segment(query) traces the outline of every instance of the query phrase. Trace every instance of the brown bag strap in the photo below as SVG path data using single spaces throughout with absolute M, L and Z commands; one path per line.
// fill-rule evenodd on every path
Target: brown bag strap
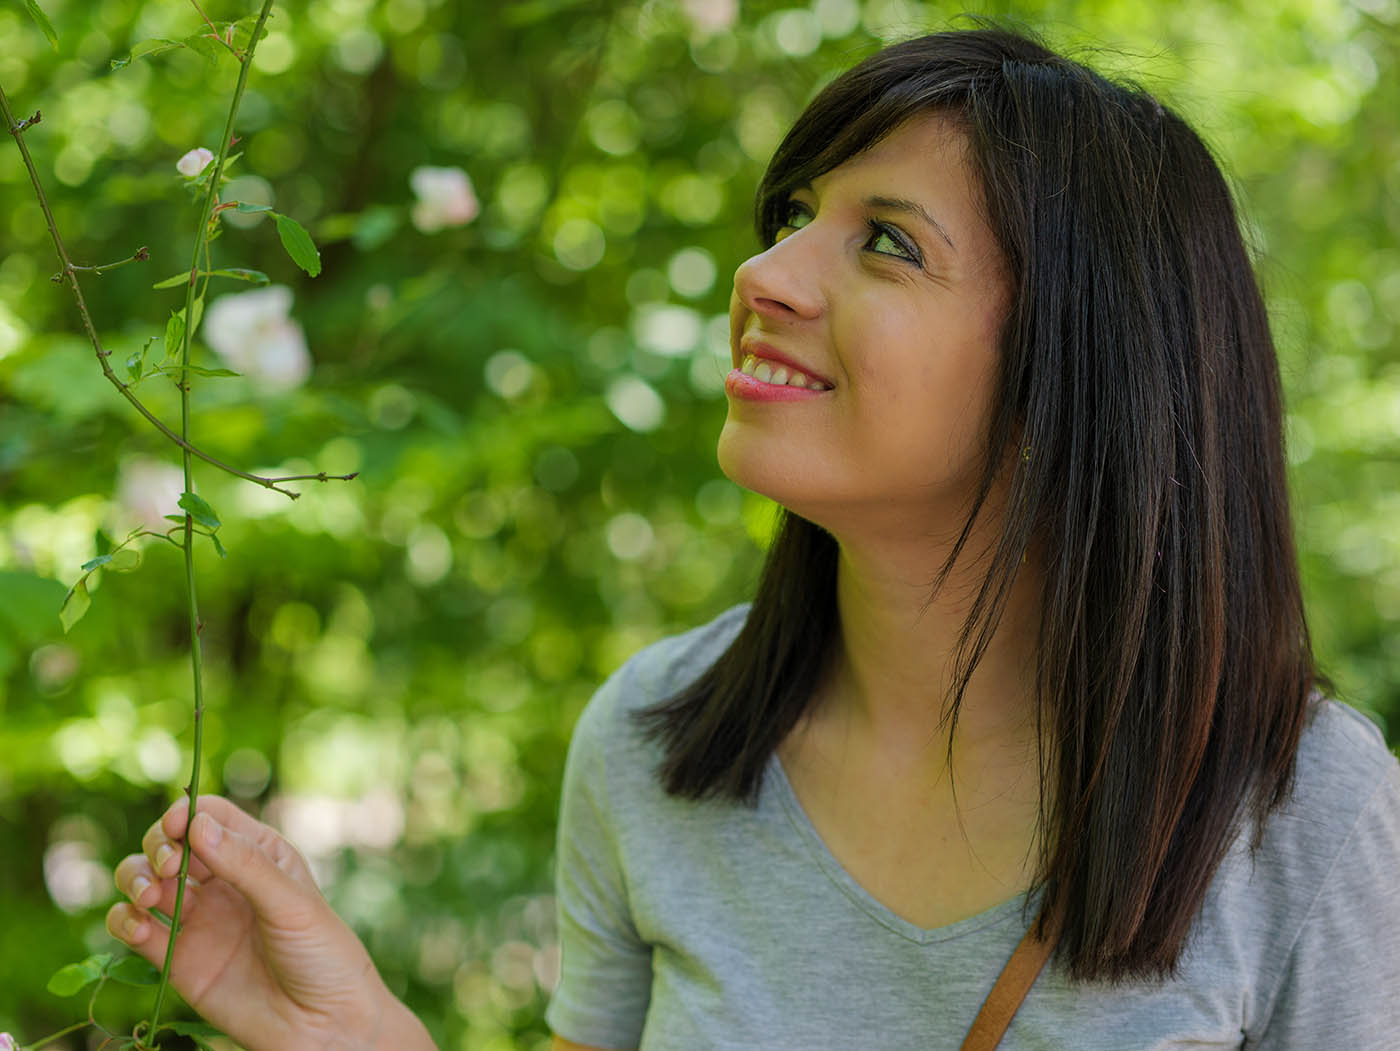
M 961 1051 L 994 1051 L 1029 990 L 1036 980 L 1054 950 L 1054 941 L 1043 941 L 1036 937 L 1034 922 L 1012 954 L 984 1002 L 961 1046 Z

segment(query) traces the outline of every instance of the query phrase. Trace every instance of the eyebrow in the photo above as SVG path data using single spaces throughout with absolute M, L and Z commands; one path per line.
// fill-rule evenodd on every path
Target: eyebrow
M 942 225 L 921 205 L 915 201 L 878 195 L 865 197 L 863 204 L 868 207 L 893 210 L 916 216 L 932 227 L 956 252 L 956 246 Z

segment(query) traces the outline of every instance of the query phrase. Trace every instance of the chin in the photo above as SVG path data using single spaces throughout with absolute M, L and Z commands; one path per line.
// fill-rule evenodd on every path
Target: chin
M 727 422 L 718 440 L 717 458 L 720 469 L 728 479 L 743 488 L 772 500 L 790 512 L 821 524 L 824 506 L 829 511 L 829 501 L 820 499 L 818 495 L 831 489 L 830 481 L 811 477 L 809 463 L 794 462 L 792 450 L 780 450 L 754 433 L 744 434 L 744 427 Z

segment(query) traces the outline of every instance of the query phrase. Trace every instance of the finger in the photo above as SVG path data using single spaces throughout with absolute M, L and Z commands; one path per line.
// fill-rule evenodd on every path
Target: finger
M 156 967 L 162 967 L 169 940 L 169 930 L 157 922 L 145 911 L 125 902 L 119 902 L 110 908 L 106 917 L 106 926 L 112 936 L 125 944 Z
M 319 912 L 329 912 L 329 908 L 314 887 L 301 882 L 289 870 L 305 864 L 288 845 L 277 836 L 278 847 L 271 853 L 239 832 L 220 825 L 209 811 L 198 810 L 191 827 L 191 844 L 196 854 L 208 867 L 214 876 L 223 880 L 243 895 L 264 922 L 289 927 L 305 926 L 315 920 Z
M 267 836 L 277 836 L 276 832 L 224 797 L 212 794 L 201 794 L 196 801 L 196 812 L 205 811 L 211 813 L 222 827 L 231 829 L 255 841 L 260 841 Z M 169 839 L 184 839 L 189 801 L 187 795 L 183 795 L 172 803 L 158 823 Z
M 114 872 L 114 876 L 117 887 L 132 903 L 143 910 L 158 909 L 168 915 L 173 915 L 178 894 L 178 878 L 157 879 L 151 869 L 149 861 L 144 855 L 131 855 L 119 862 Z M 200 880 L 190 875 L 183 903 L 183 915 L 188 916 L 194 911 L 199 900 Z
M 154 889 L 158 883 L 149 861 L 144 854 L 135 854 L 123 858 L 114 869 L 114 880 L 119 891 L 136 905 L 147 907 L 154 905 L 159 896 L 159 891 Z
M 253 817 L 235 804 L 223 797 L 215 795 L 200 795 L 196 804 L 196 813 L 209 813 L 221 827 L 235 832 L 264 851 L 285 871 L 304 884 L 314 888 L 316 884 L 309 867 L 298 851 L 277 830 Z M 175 801 L 160 821 L 163 833 L 178 839 L 184 836 L 188 806 L 187 798 L 183 797 Z
M 183 845 L 179 839 L 171 839 L 166 835 L 161 822 L 157 822 L 148 829 L 142 840 L 143 853 L 149 862 L 152 873 L 161 878 L 172 878 L 177 875 L 180 869 Z M 210 873 L 196 857 L 191 859 L 190 874 L 200 880 L 208 880 Z

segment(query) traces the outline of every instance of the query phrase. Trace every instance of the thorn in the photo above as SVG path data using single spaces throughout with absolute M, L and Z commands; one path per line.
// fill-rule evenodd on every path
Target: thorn
M 149 259 L 149 250 L 147 246 L 141 246 L 137 251 L 133 257 L 134 260 L 141 261 L 145 261 Z
M 204 620 L 198 620 L 197 623 L 196 632 L 197 636 L 202 636 L 202 632 L 205 625 Z

